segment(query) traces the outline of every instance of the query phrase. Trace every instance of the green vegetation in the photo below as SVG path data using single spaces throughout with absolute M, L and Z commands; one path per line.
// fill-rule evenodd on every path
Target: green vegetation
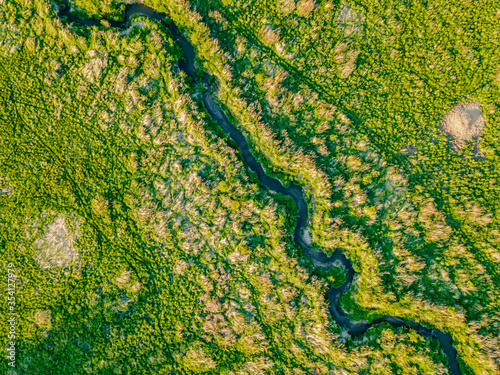
M 347 274 L 344 268 L 338 267 L 333 267 L 335 268 L 327 269 L 319 268 L 314 271 L 315 274 L 328 282 L 331 286 L 336 287 L 343 285 L 346 280 Z
M 209 120 L 200 99 L 201 89 L 174 68 L 182 53 L 167 29 L 146 18 L 125 32 L 106 27 L 85 29 L 58 21 L 51 0 L 0 0 L 0 239 L 2 275 L 13 262 L 18 270 L 17 365 L 26 374 L 122 373 L 129 374 L 212 373 L 261 373 L 446 374 L 447 362 L 435 340 L 424 339 L 408 329 L 378 325 L 359 338 L 349 339 L 329 315 L 324 295 L 328 284 L 341 285 L 344 269 L 314 270 L 291 239 L 296 211 L 291 199 L 266 191 L 242 162 L 228 138 Z M 494 2 L 445 1 L 388 3 L 375 1 L 253 0 L 149 0 L 144 2 L 170 15 L 197 48 L 200 64 L 220 79 L 220 104 L 248 137 L 252 151 L 273 176 L 305 186 L 310 206 L 312 242 L 329 253 L 342 246 L 359 274 L 349 293 L 341 296 L 341 306 L 352 319 L 372 319 L 385 314 L 408 318 L 451 333 L 464 374 L 494 374 L 500 370 L 500 277 L 498 273 L 500 238 L 498 123 L 499 85 L 498 4 Z M 477 101 L 486 119 L 485 129 L 458 147 L 440 123 L 457 104 Z M 77 14 L 100 19 L 120 20 L 123 3 L 75 0 L 71 4 Z M 7 373 L 6 360 L 0 362 L 0 372 Z M 0 328 L 7 333 L 7 322 L 2 318 Z
M 13 194 L 1 196 L 2 242 L 8 252 L 2 264 L 16 263 L 22 283 L 19 288 L 18 364 L 23 373 L 133 373 L 170 374 L 174 369 L 182 373 L 225 372 L 241 369 L 323 369 L 352 366 L 342 360 L 341 349 L 329 345 L 336 340 L 327 329 L 328 315 L 322 293 L 326 284 L 311 276 L 287 252 L 294 252 L 285 209 L 264 191 L 247 189 L 248 173 L 233 150 L 211 132 L 197 103 L 191 99 L 192 90 L 183 74 L 172 73 L 180 52 L 167 31 L 153 21 L 124 35 L 117 31 L 93 29 L 87 38 L 76 35 L 57 23 L 48 3 L 44 13 L 21 19 L 22 6 L 11 4 L 2 9 L 2 20 L 9 16 L 20 19 L 11 43 L 20 43 L 16 51 L 2 56 L 2 146 L 1 173 Z M 61 243 L 58 251 L 50 251 L 54 243 Z M 76 251 L 78 257 L 63 257 Z M 54 32 L 45 36 L 45 28 Z
M 373 351 L 370 357 L 366 358 L 366 367 L 360 371 L 360 374 L 386 374 L 390 373 L 394 374 L 403 373 L 416 374 L 443 373 L 447 373 L 447 361 L 445 356 L 441 355 L 442 364 L 436 367 L 433 363 L 427 362 L 428 356 L 432 353 L 439 353 L 439 343 L 435 340 L 424 339 L 413 331 L 404 329 L 394 329 L 385 323 L 370 329 L 369 333 L 365 334 L 366 338 L 362 341 L 354 342 L 349 339 L 346 344 L 347 348 L 351 350 L 356 350 L 358 346 L 363 347 L 371 347 Z M 415 350 L 415 344 L 420 348 Z
M 84 18 L 93 18 L 109 20 L 116 21 L 123 21 L 123 13 L 125 5 L 115 0 L 75 0 L 71 2 L 71 9 L 75 15 L 78 15 Z
M 345 248 L 360 273 L 351 316 L 364 319 L 387 314 L 408 317 L 449 331 L 456 342 L 463 371 L 467 373 L 496 373 L 499 368 L 499 341 L 498 249 L 500 244 L 498 166 L 498 78 L 499 60 L 497 3 L 491 2 L 450 2 L 446 1 L 394 3 L 316 1 L 312 11 L 303 12 L 296 1 L 198 1 L 182 2 L 151 0 L 150 5 L 168 10 L 176 23 L 184 26 L 208 69 L 218 75 L 222 85 L 219 96 L 238 120 L 263 163 L 308 186 L 314 205 L 311 229 L 313 242 L 325 249 Z M 476 143 L 466 142 L 462 148 L 453 147 L 440 122 L 458 103 L 478 102 L 487 124 Z

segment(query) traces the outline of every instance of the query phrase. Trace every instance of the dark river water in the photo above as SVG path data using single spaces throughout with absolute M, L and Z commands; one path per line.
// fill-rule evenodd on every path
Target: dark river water
M 414 330 L 423 337 L 437 339 L 448 358 L 450 372 L 454 375 L 462 374 L 457 361 L 457 352 L 452 343 L 451 335 L 438 329 L 425 327 L 417 322 L 399 317 L 385 315 L 370 322 L 364 321 L 354 321 L 348 318 L 338 306 L 338 301 L 341 294 L 347 291 L 351 284 L 355 273 L 351 262 L 345 255 L 341 249 L 337 249 L 331 256 L 327 256 L 323 251 L 311 247 L 304 239 L 303 233 L 307 226 L 309 219 L 308 208 L 302 187 L 293 183 L 286 187 L 278 180 L 267 175 L 262 166 L 251 153 L 248 143 L 243 133 L 231 123 L 224 112 L 217 104 L 209 90 L 211 77 L 207 71 L 202 77 L 195 72 L 195 63 L 196 55 L 194 47 L 179 31 L 174 22 L 165 22 L 166 16 L 143 4 L 132 4 L 126 6 L 125 15 L 125 22 L 109 22 L 111 27 L 125 29 L 131 16 L 136 14 L 145 16 L 159 21 L 170 30 L 173 36 L 182 48 L 185 61 L 179 61 L 179 66 L 195 83 L 203 80 L 205 88 L 202 99 L 207 111 L 212 118 L 238 146 L 246 165 L 257 174 L 260 181 L 265 187 L 276 192 L 292 197 L 298 209 L 293 239 L 309 257 L 315 267 L 331 267 L 336 262 L 341 264 L 347 270 L 347 278 L 343 285 L 336 287 L 330 287 L 327 292 L 327 296 L 330 302 L 329 310 L 333 318 L 352 336 L 361 335 L 374 325 L 385 322 L 395 326 L 403 326 Z M 77 18 L 70 13 L 66 3 L 64 9 L 58 10 L 59 17 L 82 26 L 102 26 L 99 20 Z

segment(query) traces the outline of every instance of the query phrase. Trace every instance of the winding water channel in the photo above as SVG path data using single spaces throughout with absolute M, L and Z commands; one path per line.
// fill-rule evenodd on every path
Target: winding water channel
M 133 15 L 140 15 L 160 21 L 172 34 L 181 47 L 186 61 L 179 61 L 179 66 L 195 83 L 203 80 L 205 89 L 202 95 L 202 100 L 207 111 L 212 118 L 239 147 L 244 161 L 250 169 L 256 172 L 261 183 L 267 188 L 285 195 L 292 197 L 298 209 L 296 220 L 296 225 L 293 236 L 294 240 L 308 256 L 315 267 L 331 267 L 336 262 L 341 264 L 347 271 L 347 278 L 343 285 L 336 287 L 330 287 L 327 292 L 327 296 L 330 302 L 329 310 L 334 319 L 352 336 L 360 335 L 364 333 L 371 327 L 382 322 L 386 322 L 394 326 L 403 326 L 414 330 L 420 335 L 427 338 L 436 338 L 440 344 L 448 358 L 450 372 L 454 375 L 462 375 L 457 360 L 457 352 L 452 343 L 452 338 L 450 334 L 435 328 L 428 328 L 417 322 L 403 318 L 386 315 L 369 322 L 364 320 L 354 321 L 348 318 L 338 306 L 338 301 L 341 294 L 347 291 L 351 284 L 355 273 L 351 262 L 339 248 L 329 257 L 322 250 L 312 248 L 304 239 L 303 233 L 307 226 L 309 218 L 307 204 L 302 187 L 292 183 L 287 188 L 278 180 L 267 175 L 262 166 L 252 154 L 245 136 L 231 123 L 224 112 L 216 103 L 210 89 L 211 76 L 206 71 L 202 77 L 195 72 L 195 64 L 196 54 L 193 46 L 179 31 L 174 22 L 165 22 L 165 15 L 143 4 L 127 4 L 125 11 L 125 22 L 108 21 L 111 27 L 126 29 L 128 22 Z M 59 17 L 82 26 L 103 26 L 99 20 L 77 18 L 70 13 L 67 0 L 63 0 L 63 5 L 58 11 Z

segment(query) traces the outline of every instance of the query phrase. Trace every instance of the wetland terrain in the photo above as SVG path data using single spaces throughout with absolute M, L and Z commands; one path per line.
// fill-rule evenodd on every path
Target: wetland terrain
M 24 19 L 3 28 L 2 83 L 4 156 L 1 162 L 3 244 L 8 260 L 18 269 L 20 319 L 17 366 L 25 372 L 70 373 L 353 373 L 372 374 L 407 373 L 493 374 L 498 370 L 497 255 L 498 246 L 496 188 L 481 190 L 496 178 L 495 78 L 491 75 L 496 63 L 469 29 L 461 40 L 483 58 L 476 69 L 483 73 L 469 92 L 432 93 L 445 96 L 434 107 L 435 115 L 400 105 L 395 98 L 411 90 L 384 73 L 390 67 L 382 54 L 369 54 L 371 42 L 384 36 L 372 32 L 380 20 L 362 5 L 308 0 L 276 2 L 267 9 L 258 1 L 251 7 L 237 1 L 180 2 L 159 0 L 135 4 L 79 2 L 33 2 L 26 6 L 11 2 L 0 12 L 0 21 Z M 312 42 L 325 27 L 334 57 L 329 61 Z M 411 29 L 413 23 L 401 17 L 402 4 L 385 32 L 403 40 L 397 22 Z M 437 78 L 418 80 L 417 75 L 408 79 L 423 91 L 438 86 Z M 452 68 L 457 76 L 468 70 L 456 61 Z M 462 185 L 471 177 L 475 182 L 473 194 Z M 493 30 L 499 25 L 489 18 L 480 24 Z M 397 91 L 377 97 L 390 82 Z M 336 22 L 333 30 L 321 23 L 327 16 Z M 430 4 L 419 12 L 436 16 Z M 411 127 L 434 120 L 433 127 Z M 400 116 L 404 112 L 415 120 L 407 122 Z M 365 68 L 368 60 L 380 73 Z M 423 128 L 430 140 L 422 145 Z M 386 113 L 385 125 L 380 124 L 380 113 Z

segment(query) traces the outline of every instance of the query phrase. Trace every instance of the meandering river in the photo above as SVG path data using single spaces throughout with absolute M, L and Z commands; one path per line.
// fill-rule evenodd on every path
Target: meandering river
M 315 267 L 330 267 L 336 262 L 341 264 L 347 271 L 346 281 L 339 287 L 330 287 L 327 292 L 327 296 L 330 302 L 329 311 L 336 321 L 353 336 L 361 335 L 374 325 L 385 322 L 395 326 L 404 326 L 414 330 L 420 335 L 427 338 L 437 338 L 448 358 L 450 371 L 454 375 L 462 375 L 457 360 L 457 352 L 452 343 L 451 335 L 436 328 L 427 328 L 417 322 L 399 317 L 385 315 L 371 322 L 365 321 L 354 321 L 348 318 L 341 310 L 338 305 L 338 301 L 341 294 L 347 291 L 351 284 L 355 273 L 351 262 L 339 248 L 331 256 L 327 256 L 323 251 L 311 247 L 304 239 L 303 233 L 307 226 L 309 219 L 307 202 L 302 187 L 292 183 L 286 188 L 280 181 L 267 175 L 262 166 L 251 153 L 248 143 L 243 133 L 231 123 L 222 109 L 218 106 L 210 89 L 211 75 L 206 71 L 202 77 L 195 72 L 195 64 L 196 54 L 193 46 L 179 31 L 174 22 L 165 22 L 166 16 L 143 4 L 127 4 L 125 11 L 125 22 L 109 22 L 111 27 L 125 29 L 132 15 L 138 14 L 157 20 L 167 27 L 182 48 L 185 60 L 179 62 L 179 66 L 195 83 L 203 80 L 205 89 L 202 95 L 202 100 L 207 111 L 214 121 L 225 131 L 228 136 L 236 142 L 240 150 L 244 161 L 250 169 L 256 172 L 261 183 L 267 188 L 285 195 L 292 197 L 298 209 L 296 225 L 293 236 L 295 241 L 308 256 Z M 71 14 L 66 0 L 65 7 L 58 10 L 59 17 L 83 26 L 103 26 L 99 20 L 77 18 Z

